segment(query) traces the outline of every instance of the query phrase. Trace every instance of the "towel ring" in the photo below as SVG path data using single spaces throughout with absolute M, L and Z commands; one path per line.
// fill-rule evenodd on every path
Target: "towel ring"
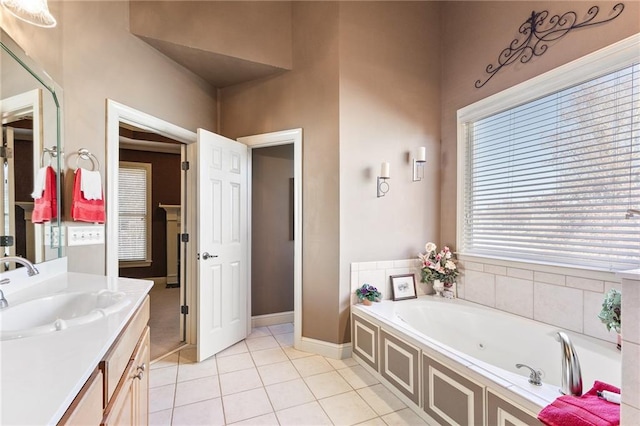
M 56 158 L 58 154 L 57 149 L 54 145 L 52 148 L 43 148 L 43 151 L 41 155 L 41 159 L 40 163 L 43 168 L 45 166 L 44 161 L 45 157 L 45 153 L 49 155 L 49 160 L 47 164 L 48 167 L 49 165 L 50 167 L 52 158 Z
M 80 159 L 87 160 L 91 162 L 92 166 L 92 171 L 100 171 L 100 163 L 96 156 L 89 151 L 87 148 L 82 148 L 78 150 L 78 156 L 76 160 L 76 171 L 79 166 L 78 166 Z

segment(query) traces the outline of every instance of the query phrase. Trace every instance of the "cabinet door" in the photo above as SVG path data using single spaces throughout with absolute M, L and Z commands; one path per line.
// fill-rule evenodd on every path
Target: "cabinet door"
M 107 426 L 117 426 L 136 425 L 135 410 L 135 394 L 133 374 L 135 370 L 133 360 L 131 360 L 125 371 L 125 375 L 116 389 L 111 400 L 109 405 L 106 410 L 102 425 Z
M 150 353 L 150 330 L 147 326 L 134 355 L 134 401 L 136 425 L 148 425 L 149 415 L 149 375 Z
M 83 387 L 61 420 L 57 425 L 96 425 L 100 424 L 103 414 L 103 374 L 101 370 L 96 370 Z

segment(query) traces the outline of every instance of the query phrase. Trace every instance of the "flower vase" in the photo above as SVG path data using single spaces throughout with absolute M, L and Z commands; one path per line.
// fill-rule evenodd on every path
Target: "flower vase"
M 372 305 L 372 301 L 368 299 L 364 298 L 366 299 L 362 299 L 362 301 L 361 301 L 363 305 L 368 306 Z
M 439 280 L 434 280 L 433 283 L 433 288 L 436 293 L 436 295 L 441 297 L 443 296 L 443 292 L 445 287 L 443 283 Z

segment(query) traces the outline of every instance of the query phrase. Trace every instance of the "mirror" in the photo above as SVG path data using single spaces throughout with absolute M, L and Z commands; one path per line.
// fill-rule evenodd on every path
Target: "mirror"
M 61 89 L 4 31 L 0 31 L 0 106 L 2 122 L 2 135 L 0 153 L 1 166 L 0 199 L 0 256 L 21 256 L 35 263 L 56 259 L 63 256 L 63 247 L 59 239 L 62 207 L 60 198 L 61 190 L 62 151 L 61 136 Z M 0 271 L 7 267 L 14 268 L 15 264 L 0 265 Z

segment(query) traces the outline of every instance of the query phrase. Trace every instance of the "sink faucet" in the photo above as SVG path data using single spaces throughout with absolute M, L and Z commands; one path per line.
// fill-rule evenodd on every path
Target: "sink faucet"
M 39 274 L 38 269 L 27 259 L 21 257 L 15 256 L 9 256 L 0 258 L 0 263 L 4 263 L 11 262 L 23 265 L 26 268 L 28 276 L 33 276 Z
M 557 339 L 561 343 L 562 361 L 562 379 L 560 393 L 578 396 L 582 396 L 582 381 L 580 365 L 576 351 L 567 334 L 563 332 L 557 332 Z

